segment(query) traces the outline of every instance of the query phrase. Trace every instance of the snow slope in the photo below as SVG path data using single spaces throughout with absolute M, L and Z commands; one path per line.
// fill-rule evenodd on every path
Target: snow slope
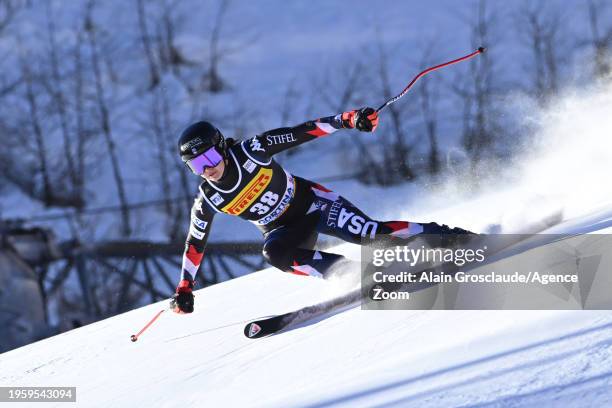
M 332 295 L 336 288 L 330 282 L 285 274 L 273 269 L 268 269 L 197 291 L 196 312 L 185 316 L 166 313 L 134 344 L 128 338 L 165 305 L 158 303 L 74 330 L 0 355 L 0 384 L 15 386 L 76 386 L 78 406 L 122 407 L 127 406 L 177 407 L 250 406 L 355 406 L 394 405 L 398 406 L 523 405 L 603 406 L 612 402 L 612 313 L 599 311 L 366 311 L 357 307 L 268 338 L 249 340 L 242 335 L 243 325 L 250 319 L 291 310 Z M 612 207 L 566 225 L 570 229 L 594 232 L 593 225 L 606 230 L 612 223 Z
M 154 406 L 159 407 L 274 406 L 361 406 L 384 405 L 408 406 L 515 405 L 608 406 L 611 401 L 612 314 L 605 311 L 364 311 L 354 308 L 269 338 L 251 341 L 241 334 L 247 320 L 284 312 L 329 297 L 338 288 L 320 280 L 287 275 L 270 268 L 196 292 L 196 313 L 183 317 L 166 312 L 136 344 L 128 340 L 165 304 L 155 304 L 74 330 L 0 355 L 0 386 L 77 386 L 77 406 L 96 407 Z M 609 232 L 612 221 L 609 175 L 612 170 L 610 131 L 612 127 L 612 86 L 606 83 L 599 89 L 573 91 L 544 113 L 533 111 L 526 120 L 536 123 L 539 144 L 526 148 L 520 166 L 492 162 L 490 180 L 479 180 L 486 193 L 474 198 L 464 174 L 449 180 L 446 187 L 422 196 L 412 187 L 394 189 L 387 207 L 381 209 L 378 196 L 387 192 L 352 184 L 328 185 L 348 196 L 375 217 L 435 220 L 477 230 L 496 220 L 508 225 L 519 224 L 559 206 L 574 218 L 554 232 L 583 233 Z M 322 18 L 334 18 L 333 11 L 316 14 Z M 298 166 L 290 170 L 305 175 Z

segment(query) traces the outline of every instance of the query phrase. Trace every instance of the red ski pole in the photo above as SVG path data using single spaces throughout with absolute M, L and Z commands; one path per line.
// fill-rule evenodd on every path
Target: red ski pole
M 163 312 L 167 310 L 168 309 L 162 309 L 136 334 L 132 334 L 130 338 L 132 342 L 136 342 L 137 341 L 139 336 L 153 324 L 159 317 Z
M 485 52 L 487 48 L 479 47 L 478 49 L 470 54 L 464 56 L 451 61 L 446 62 L 429 68 L 421 72 L 413 78 L 411 82 L 407 85 L 401 93 L 394 97 L 388 100 L 376 110 L 379 112 L 386 107 L 395 102 L 406 94 L 408 91 L 414 84 L 419 79 L 423 76 L 429 73 L 447 66 L 467 60 L 472 58 L 477 55 Z

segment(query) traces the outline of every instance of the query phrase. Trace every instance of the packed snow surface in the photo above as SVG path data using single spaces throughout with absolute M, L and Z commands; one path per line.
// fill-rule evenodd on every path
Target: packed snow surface
M 250 320 L 286 312 L 327 298 L 338 292 L 336 285 L 318 279 L 289 275 L 271 268 L 197 291 L 195 312 L 189 316 L 165 312 L 135 344 L 128 339 L 167 304 L 159 303 L 104 320 L 0 355 L 0 386 L 77 386 L 77 406 L 108 407 L 325 406 L 400 406 L 437 407 L 473 405 L 512 406 L 612 406 L 612 314 L 608 311 L 366 311 L 357 307 L 313 321 L 274 336 L 251 341 L 243 336 L 243 326 Z M 556 209 L 563 209 L 567 220 L 549 233 L 609 233 L 612 225 L 610 140 L 612 96 L 611 85 L 605 83 L 560 95 L 557 102 L 544 111 L 525 108 L 527 120 L 535 130 L 535 142 L 518 148 L 519 163 L 491 162 L 486 174 L 458 175 L 436 190 L 424 193 L 410 187 L 379 191 L 354 183 L 328 184 L 379 219 L 435 220 L 483 232 L 491 222 L 512 228 L 538 219 Z M 354 257 L 357 249 L 344 247 L 335 249 Z M 388 194 L 387 207 L 381 208 L 378 194 Z M 296 164 L 289 169 L 299 174 L 310 174 Z M 476 179 L 480 183 L 477 195 L 468 181 Z
M 271 268 L 197 291 L 195 312 L 190 315 L 163 314 L 135 344 L 128 339 L 166 304 L 157 303 L 50 338 L 0 355 L 0 384 L 15 386 L 77 386 L 77 405 L 114 407 L 133 406 L 169 407 L 236 406 L 371 406 L 375 405 L 428 406 L 561 404 L 565 406 L 604 406 L 612 401 L 612 315 L 606 311 L 367 311 L 356 307 L 312 321 L 277 335 L 251 341 L 242 334 L 245 323 L 256 318 L 285 312 L 329 297 L 337 290 L 332 282 L 286 274 Z M 590 226 L 597 225 L 603 230 L 612 225 L 612 208 L 583 219 L 582 229 L 594 232 Z M 582 220 L 574 220 L 566 226 L 575 231 Z

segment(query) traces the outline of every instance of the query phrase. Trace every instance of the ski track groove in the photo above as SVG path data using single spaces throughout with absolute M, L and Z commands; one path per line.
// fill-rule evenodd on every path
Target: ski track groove
M 209 333 L 239 325 L 245 325 L 252 320 L 248 319 L 242 321 L 214 327 L 199 331 L 195 332 L 185 335 L 165 340 L 164 343 L 168 343 L 184 339 L 187 339 L 191 337 Z
M 450 367 L 393 383 L 385 386 L 310 405 L 308 407 L 318 407 L 359 403 L 364 399 L 380 396 L 389 391 L 401 392 L 401 388 L 415 387 L 422 381 L 429 382 L 437 377 L 445 380 L 443 385 L 413 394 L 410 394 L 375 406 L 440 406 L 445 398 L 457 404 L 465 394 L 463 406 L 476 406 L 473 404 L 484 404 L 479 406 L 489 406 L 498 400 L 484 401 L 473 400 L 478 394 L 477 390 L 487 386 L 487 382 L 491 381 L 493 387 L 500 388 L 499 392 L 514 392 L 517 398 L 531 397 L 554 387 L 564 388 L 577 383 L 608 379 L 612 378 L 612 372 L 597 372 L 612 365 L 605 362 L 612 361 L 612 321 L 601 326 L 579 331 L 518 348 L 514 350 L 508 350 L 473 361 L 469 361 Z M 448 382 L 451 375 L 462 375 L 461 371 L 469 371 L 483 365 L 479 372 L 490 364 L 494 365 L 485 373 L 456 382 Z M 552 347 L 563 350 L 541 358 L 532 355 L 534 349 Z M 508 390 L 509 382 L 502 377 L 516 372 L 521 372 L 514 384 L 515 389 Z M 511 400 L 516 397 L 497 394 L 503 406 L 512 405 Z M 563 374 L 559 376 L 549 375 L 551 367 Z M 594 359 L 605 363 L 594 367 L 589 363 Z M 585 348 L 583 343 L 589 340 L 593 341 Z M 496 367 L 505 363 L 507 367 L 500 369 Z M 513 362 L 516 358 L 525 360 L 518 363 Z M 584 356 L 596 356 L 585 361 Z M 599 341 L 597 337 L 605 337 Z M 552 380 L 555 385 L 549 385 Z M 491 391 L 490 385 L 487 389 Z

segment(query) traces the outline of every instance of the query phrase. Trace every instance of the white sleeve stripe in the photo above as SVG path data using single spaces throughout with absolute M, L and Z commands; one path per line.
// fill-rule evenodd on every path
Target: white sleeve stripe
M 338 130 L 331 125 L 327 123 L 321 122 L 315 122 L 316 126 L 321 130 L 329 134 L 333 133 Z
M 194 279 L 197 273 L 199 266 L 198 264 L 197 266 L 191 262 L 188 258 L 184 256 L 183 259 L 183 263 L 182 267 L 183 269 L 191 274 Z

